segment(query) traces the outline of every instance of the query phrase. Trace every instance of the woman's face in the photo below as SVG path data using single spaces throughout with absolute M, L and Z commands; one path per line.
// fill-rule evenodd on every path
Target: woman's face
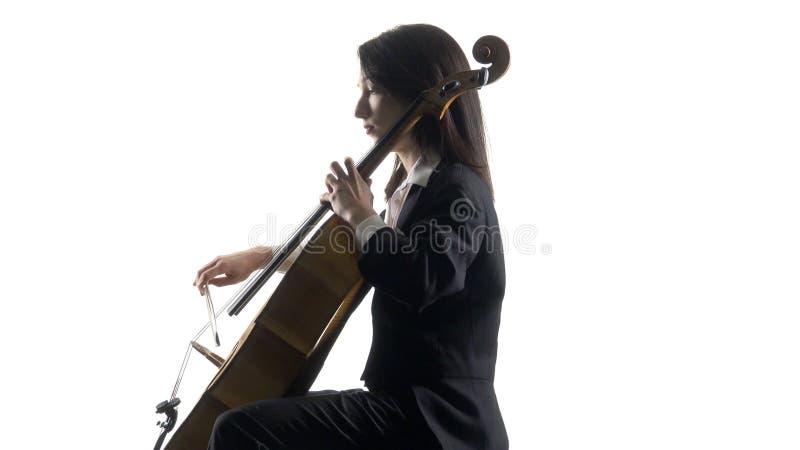
M 360 96 L 355 109 L 355 117 L 363 120 L 363 124 L 367 133 L 376 141 L 382 137 L 400 118 L 408 106 L 400 102 L 370 80 L 364 77 L 363 72 L 357 85 L 360 91 Z

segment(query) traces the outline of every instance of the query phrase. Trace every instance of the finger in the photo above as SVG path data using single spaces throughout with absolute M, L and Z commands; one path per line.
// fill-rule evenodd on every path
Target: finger
M 325 183 L 328 188 L 328 191 L 331 192 L 339 185 L 339 180 L 332 174 L 327 174 L 325 178 Z
M 221 273 L 219 274 L 210 276 L 206 278 L 198 284 L 198 289 L 201 295 L 206 295 L 206 290 L 208 285 L 223 286 L 231 283 L 220 284 L 221 280 L 226 280 L 230 277 L 226 274 Z
M 354 164 L 354 162 L 351 157 L 346 157 L 344 162 L 350 177 L 354 180 L 361 176 Z
M 333 210 L 332 205 L 330 202 L 330 193 L 325 193 L 321 195 L 320 196 L 320 204 L 324 205 L 325 206 L 332 211 Z
M 371 177 L 370 179 L 369 177 L 366 181 L 369 187 L 370 186 L 371 188 L 372 181 Z
M 335 161 L 331 163 L 330 167 L 333 173 L 335 174 L 336 178 L 340 180 L 347 177 L 348 176 L 345 172 L 343 168 L 341 166 L 337 161 Z
M 224 272 L 221 266 L 221 262 L 204 271 L 199 277 L 195 285 L 200 287 L 202 293 L 202 287 L 208 280 L 221 274 Z
M 196 285 L 199 278 L 202 273 L 207 270 L 211 267 L 219 262 L 220 258 L 219 256 L 213 259 L 208 263 L 199 269 L 196 274 L 195 285 Z
M 226 274 L 210 279 L 206 282 L 201 284 L 199 288 L 201 296 L 206 294 L 206 290 L 209 285 L 219 286 L 225 286 L 236 283 L 236 280 Z
M 217 277 L 209 280 L 208 283 L 210 285 L 219 286 L 217 287 L 226 286 L 234 283 L 235 281 L 234 279 L 225 275 L 226 276 Z

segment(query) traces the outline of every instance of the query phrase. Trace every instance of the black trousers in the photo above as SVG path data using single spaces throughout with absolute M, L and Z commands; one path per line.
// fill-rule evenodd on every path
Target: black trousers
M 314 391 L 303 396 L 261 400 L 238 407 L 221 414 L 216 421 L 209 444 L 208 450 L 270 450 L 297 449 L 301 450 L 388 449 L 437 449 L 442 448 L 422 417 L 410 388 L 372 389 L 368 391 L 363 389 Z

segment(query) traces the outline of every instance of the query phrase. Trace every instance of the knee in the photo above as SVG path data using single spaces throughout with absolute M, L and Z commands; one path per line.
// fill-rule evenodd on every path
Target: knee
M 222 450 L 231 448 L 241 438 L 240 424 L 243 413 L 237 409 L 231 409 L 220 414 L 215 421 L 210 438 L 208 450 Z
M 210 438 L 208 450 L 255 449 L 263 449 L 284 448 L 282 441 L 275 429 L 280 429 L 279 423 L 281 416 L 275 413 L 274 409 L 268 404 L 259 405 L 255 403 L 231 409 L 220 414 L 215 421 Z
M 237 420 L 241 414 L 238 410 L 234 408 L 226 411 L 220 414 L 217 418 L 214 424 L 214 430 L 225 430 L 230 429 Z

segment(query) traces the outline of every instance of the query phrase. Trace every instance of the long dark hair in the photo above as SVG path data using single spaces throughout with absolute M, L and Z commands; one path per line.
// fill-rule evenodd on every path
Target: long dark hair
M 457 42 L 444 30 L 429 24 L 412 24 L 398 26 L 382 33 L 359 46 L 357 51 L 364 76 L 399 100 L 410 104 L 423 90 L 433 87 L 452 74 L 470 69 L 468 60 Z M 477 92 L 473 90 L 463 94 L 452 103 L 441 120 L 428 116 L 422 118 L 409 133 L 424 152 L 437 152 L 443 161 L 460 162 L 472 168 L 483 178 L 492 192 L 492 186 L 486 148 L 486 140 L 481 106 Z M 400 159 L 396 156 L 393 171 L 385 190 L 387 201 L 407 175 Z

